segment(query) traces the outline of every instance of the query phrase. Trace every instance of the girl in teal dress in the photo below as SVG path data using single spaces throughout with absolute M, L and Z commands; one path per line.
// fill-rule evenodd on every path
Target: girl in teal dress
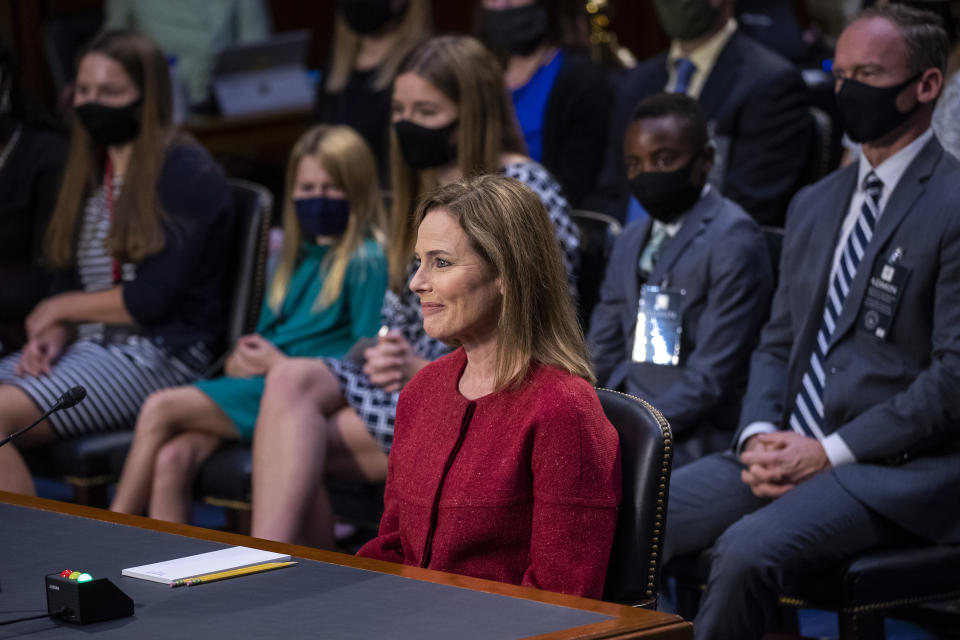
M 280 260 L 267 292 L 255 333 L 241 337 L 225 362 L 223 376 L 155 393 L 144 402 L 135 427 L 134 441 L 126 461 L 111 509 L 126 513 L 141 513 L 148 504 L 150 517 L 179 522 L 188 520 L 193 481 L 201 463 L 225 440 L 251 440 L 268 371 L 287 358 L 343 357 L 359 339 L 376 335 L 380 309 L 387 284 L 387 263 L 379 241 L 383 212 L 373 156 L 360 136 L 349 127 L 320 125 L 305 133 L 294 147 L 288 166 L 283 214 L 284 240 Z

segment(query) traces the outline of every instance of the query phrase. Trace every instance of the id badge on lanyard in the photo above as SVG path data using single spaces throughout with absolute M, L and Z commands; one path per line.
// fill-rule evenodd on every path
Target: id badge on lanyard
M 660 286 L 642 285 L 638 307 L 632 358 L 633 362 L 654 364 L 665 366 L 679 366 L 682 328 L 682 300 L 685 293 L 683 290 L 673 290 Z
M 112 172 L 112 167 L 109 155 L 106 160 L 104 179 L 104 187 L 106 202 L 110 217 L 111 225 L 114 223 L 114 187 Z M 121 280 L 121 267 L 119 262 L 116 258 L 112 258 L 112 271 L 113 283 L 118 284 Z
M 899 247 L 892 252 L 885 263 L 878 264 L 872 273 L 860 312 L 857 324 L 858 329 L 881 341 L 888 340 L 894 317 L 903 295 L 903 290 L 911 270 L 901 264 L 904 253 L 903 249 Z

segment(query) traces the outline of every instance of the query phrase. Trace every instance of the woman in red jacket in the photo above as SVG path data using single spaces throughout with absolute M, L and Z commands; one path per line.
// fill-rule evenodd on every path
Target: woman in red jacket
M 416 253 L 421 263 L 409 287 L 420 297 L 426 333 L 460 348 L 424 368 L 404 388 L 400 395 L 379 535 L 360 550 L 358 555 L 583 596 L 601 597 L 617 516 L 621 478 L 618 435 L 603 414 L 567 287 L 565 271 L 545 208 L 531 190 L 511 178 L 490 175 L 445 186 L 418 207 Z

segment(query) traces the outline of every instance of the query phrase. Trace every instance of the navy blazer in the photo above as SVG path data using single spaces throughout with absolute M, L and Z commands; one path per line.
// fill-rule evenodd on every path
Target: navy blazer
M 731 37 L 720 53 L 698 99 L 711 125 L 711 135 L 718 143 L 717 167 L 710 180 L 727 197 L 738 203 L 763 225 L 783 227 L 783 217 L 791 197 L 802 184 L 812 149 L 814 126 L 809 112 L 810 97 L 800 74 L 788 61 L 737 30 Z M 587 208 L 603 211 L 623 220 L 630 197 L 623 160 L 623 138 L 638 103 L 645 97 L 663 91 L 668 80 L 666 52 L 645 61 L 627 73 L 620 84 L 607 141 L 604 165 L 596 192 L 587 202 Z
M 831 469 L 841 484 L 861 502 L 913 532 L 933 541 L 960 543 L 960 371 L 960 161 L 944 151 L 935 137 L 922 149 L 891 194 L 857 272 L 831 339 L 825 361 L 824 431 L 839 433 L 858 461 Z M 859 172 L 856 164 L 832 174 L 797 194 L 788 212 L 779 280 L 771 314 L 751 363 L 751 373 L 740 422 L 742 428 L 756 420 L 786 425 L 820 324 L 833 255 Z M 904 254 L 900 264 L 910 270 L 890 331 L 884 341 L 856 328 L 870 276 L 897 248 Z
M 773 288 L 773 276 L 768 251 L 759 227 L 739 206 L 710 189 L 684 216 L 684 222 L 676 236 L 667 241 L 648 281 L 652 284 L 668 283 L 669 288 L 684 290 L 680 367 L 632 362 L 632 353 L 639 300 L 638 261 L 649 235 L 650 221 L 634 222 L 618 237 L 605 275 L 600 301 L 592 314 L 589 333 L 590 348 L 599 379 L 609 388 L 621 388 L 652 403 L 664 414 L 679 437 L 703 424 L 733 431 L 736 427 L 739 403 L 746 381 L 748 360 L 768 311 Z
M 586 56 L 564 50 L 564 60 L 549 96 L 544 115 L 542 137 L 543 150 L 542 163 L 558 180 L 571 207 L 580 208 L 588 192 L 594 188 L 602 167 L 607 131 L 613 105 L 613 92 L 606 70 Z

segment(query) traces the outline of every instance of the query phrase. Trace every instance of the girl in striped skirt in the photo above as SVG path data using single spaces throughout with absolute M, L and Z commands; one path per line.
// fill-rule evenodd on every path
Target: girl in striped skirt
M 232 214 L 231 191 L 220 169 L 203 149 L 177 135 L 171 124 L 172 100 L 167 62 L 161 51 L 144 36 L 125 31 L 106 31 L 95 38 L 79 61 L 74 100 L 75 115 L 68 161 L 45 241 L 48 262 L 57 270 L 53 294 L 39 303 L 26 319 L 27 342 L 22 351 L 0 361 L 0 438 L 37 420 L 65 390 L 80 384 L 88 390 L 86 399 L 74 407 L 56 412 L 13 445 L 0 448 L 0 490 L 33 494 L 33 482 L 17 449 L 93 432 L 129 428 L 147 395 L 157 389 L 188 382 L 201 375 L 222 339 L 226 311 L 221 296 Z

